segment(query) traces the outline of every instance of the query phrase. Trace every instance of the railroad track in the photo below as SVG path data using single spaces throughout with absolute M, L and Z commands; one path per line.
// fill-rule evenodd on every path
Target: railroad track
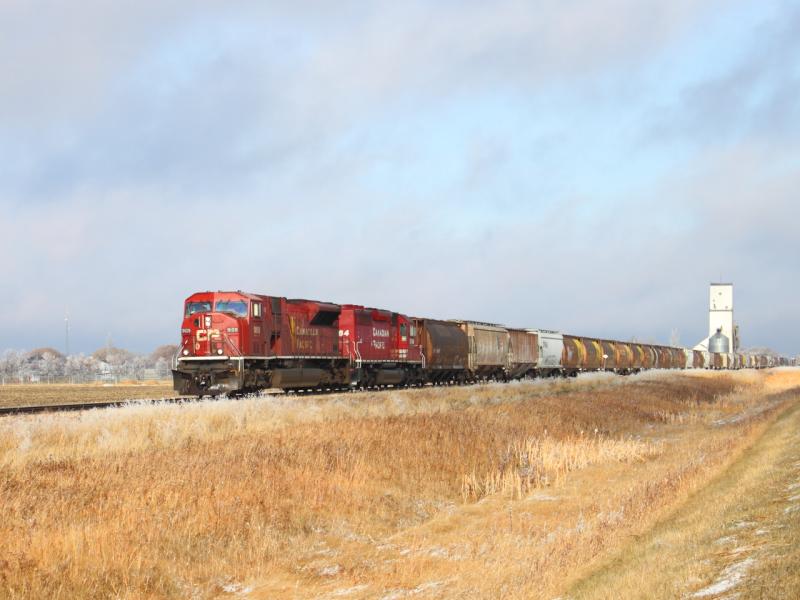
M 133 403 L 149 404 L 160 403 L 188 403 L 211 399 L 207 396 L 201 398 L 196 396 L 181 396 L 177 397 L 156 399 L 135 398 L 107 401 L 85 402 L 58 404 L 29 405 L 0 407 L 0 417 L 17 415 L 59 412 L 82 411 L 96 409 L 114 408 Z M 259 394 L 250 394 L 239 396 L 223 396 L 219 398 L 232 399 L 252 397 L 256 395 L 272 395 L 284 393 L 276 390 L 264 390 Z M 302 394 L 308 393 L 303 390 Z
M 200 398 L 196 396 L 181 396 L 172 398 L 154 399 L 136 398 L 108 401 L 60 404 L 33 405 L 0 407 L 0 417 L 18 415 L 57 412 L 79 411 L 119 407 L 131 403 L 143 403 L 141 404 L 195 402 L 212 399 L 208 396 Z M 303 389 L 285 391 L 276 389 L 268 389 L 253 393 L 239 396 L 220 396 L 219 399 L 238 399 L 285 394 L 292 396 L 320 396 L 339 393 L 369 393 L 378 391 L 382 389 L 411 389 L 405 387 L 401 388 L 359 388 Z M 451 385 L 470 385 L 475 383 L 460 383 Z M 443 388 L 451 384 L 440 384 Z
M 193 396 L 187 396 L 183 397 L 179 397 L 159 399 L 145 399 L 137 398 L 109 401 L 60 404 L 33 405 L 0 407 L 0 417 L 5 416 L 31 414 L 55 412 L 80 411 L 95 409 L 99 409 L 119 407 L 131 403 L 174 403 L 198 401 L 199 399 Z

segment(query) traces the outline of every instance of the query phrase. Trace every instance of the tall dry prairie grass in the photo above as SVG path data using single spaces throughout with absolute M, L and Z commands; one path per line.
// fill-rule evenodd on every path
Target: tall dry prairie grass
M 707 437 L 721 448 L 747 422 L 730 420 L 757 407 L 763 378 L 748 379 L 726 374 L 705 377 L 653 374 L 629 378 L 600 377 L 563 381 L 309 397 L 287 396 L 177 405 L 136 405 L 87 413 L 4 418 L 0 422 L 0 597 L 81 598 L 205 598 L 232 593 L 257 597 L 319 597 L 327 593 L 359 597 L 381 596 L 380 590 L 412 589 L 428 571 L 445 568 L 435 558 L 408 553 L 385 557 L 405 537 L 452 518 L 463 526 L 477 527 L 475 499 L 523 498 L 532 490 L 546 486 L 556 490 L 573 483 L 575 474 L 604 468 L 621 476 L 630 468 L 662 462 L 677 474 L 696 451 L 666 452 L 670 440 L 691 427 L 715 432 Z M 448 559 L 446 571 L 458 581 L 482 550 L 476 546 L 464 563 Z M 560 567 L 571 563 L 567 545 Z M 498 543 L 498 552 L 513 551 Z
M 480 477 L 474 473 L 464 476 L 462 483 L 462 501 L 477 500 L 488 495 L 497 494 L 513 498 L 521 498 L 534 490 L 560 484 L 570 472 L 601 462 L 638 462 L 657 455 L 662 451 L 663 444 L 632 439 L 613 439 L 596 434 L 589 436 L 584 435 L 555 439 L 546 434 L 540 437 L 514 441 L 500 458 L 497 468 Z

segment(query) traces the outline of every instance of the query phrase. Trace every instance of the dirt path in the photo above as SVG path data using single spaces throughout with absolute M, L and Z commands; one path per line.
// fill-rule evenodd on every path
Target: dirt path
M 794 401 L 738 460 L 648 533 L 629 545 L 611 561 L 575 585 L 564 597 L 579 599 L 610 598 L 800 598 L 800 437 L 800 403 Z

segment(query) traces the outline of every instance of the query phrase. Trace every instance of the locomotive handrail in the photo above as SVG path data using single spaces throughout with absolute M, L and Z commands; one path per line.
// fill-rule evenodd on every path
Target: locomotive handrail
M 186 344 L 186 341 L 182 341 L 181 345 L 177 348 L 172 358 L 172 369 L 177 370 L 181 353 L 184 348 Z
M 241 351 L 234 345 L 232 343 L 226 333 L 223 332 L 223 338 L 226 343 L 234 350 L 237 356 L 241 357 L 242 355 Z
M 362 358 L 358 349 L 358 344 L 359 346 L 362 342 L 361 338 L 358 341 L 354 343 L 354 348 L 356 356 L 356 369 L 360 369 L 362 365 Z

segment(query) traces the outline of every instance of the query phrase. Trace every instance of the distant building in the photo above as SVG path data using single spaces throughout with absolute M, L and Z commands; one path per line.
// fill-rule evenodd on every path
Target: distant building
M 733 283 L 711 283 L 709 290 L 709 323 L 708 336 L 695 346 L 695 350 L 709 350 L 709 340 L 719 332 L 729 340 L 731 351 L 736 353 L 739 349 L 739 332 L 738 327 L 734 322 L 733 299 Z

